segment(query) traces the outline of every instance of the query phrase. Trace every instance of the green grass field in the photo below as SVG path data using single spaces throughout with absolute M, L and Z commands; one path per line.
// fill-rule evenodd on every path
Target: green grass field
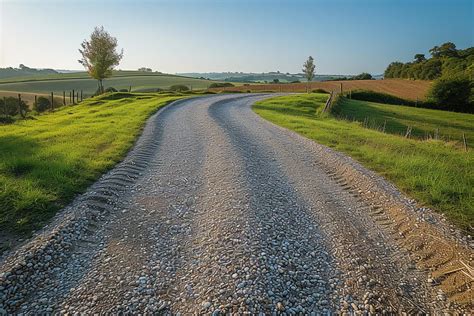
M 132 94 L 131 97 L 115 100 L 107 100 L 106 97 L 89 99 L 79 105 L 64 107 L 52 113 L 37 116 L 28 120 L 18 120 L 14 125 L 0 125 L 0 234 L 27 235 L 34 229 L 39 228 L 78 193 L 82 191 L 102 174 L 121 160 L 133 144 L 149 116 L 168 103 L 183 96 L 160 94 Z
M 362 122 L 367 119 L 367 124 L 369 128 L 378 129 L 382 129 L 385 123 L 385 131 L 392 134 L 405 135 L 408 127 L 412 128 L 411 136 L 416 138 L 425 139 L 433 136 L 438 132 L 439 138 L 448 141 L 453 141 L 462 142 L 462 136 L 464 132 L 467 139 L 474 142 L 474 115 L 412 107 L 395 105 L 390 105 L 356 100 L 344 99 L 333 109 L 333 113 L 340 118 Z
M 72 73 L 30 77 L 23 77 L 0 80 L 0 91 L 10 91 L 30 93 L 47 94 L 52 92 L 62 95 L 63 91 L 82 90 L 84 94 L 88 96 L 94 94 L 97 89 L 97 81 L 89 77 L 87 73 L 83 72 L 79 73 Z M 133 91 L 137 91 L 156 88 L 166 89 L 175 84 L 183 84 L 194 89 L 206 89 L 213 81 L 179 76 L 166 74 L 149 73 L 134 71 L 116 71 L 112 77 L 104 80 L 104 87 L 113 87 L 117 89 L 127 89 L 131 86 Z
M 254 107 L 254 111 L 269 121 L 295 131 L 302 135 L 347 154 L 390 180 L 402 190 L 422 203 L 446 214 L 449 219 L 463 229 L 472 230 L 474 226 L 474 160 L 473 149 L 465 153 L 459 143 L 433 140 L 407 139 L 403 137 L 363 127 L 361 122 L 352 122 L 319 114 L 328 95 L 323 94 L 305 94 L 277 97 L 258 102 Z M 457 135 L 463 131 L 468 135 L 472 135 L 474 115 L 376 104 L 358 101 L 348 101 L 339 111 L 361 117 L 369 116 L 373 119 L 386 119 L 391 122 L 390 129 L 395 133 L 408 122 L 429 130 L 439 126 L 441 130 Z

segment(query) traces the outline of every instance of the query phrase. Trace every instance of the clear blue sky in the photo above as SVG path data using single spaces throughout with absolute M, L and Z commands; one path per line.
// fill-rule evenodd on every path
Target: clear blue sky
M 103 25 L 118 41 L 125 54 L 119 69 L 134 69 L 144 66 L 168 73 L 185 72 L 230 71 L 258 72 L 279 70 L 283 72 L 300 72 L 302 64 L 309 54 L 316 58 L 317 74 L 355 74 L 365 71 L 375 74 L 382 73 L 389 62 L 397 60 L 408 61 L 417 53 L 428 53 L 429 48 L 447 41 L 452 41 L 460 48 L 474 46 L 474 0 L 299 0 L 275 1 L 257 0 L 136 1 L 0 0 L 0 67 L 17 66 L 21 63 L 34 67 L 65 69 L 82 69 L 77 62 L 79 44 L 89 36 L 95 25 Z

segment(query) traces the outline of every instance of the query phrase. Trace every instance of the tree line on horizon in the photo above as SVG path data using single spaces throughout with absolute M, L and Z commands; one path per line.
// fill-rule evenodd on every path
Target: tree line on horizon
M 426 58 L 424 54 L 415 54 L 413 61 L 405 63 L 396 61 L 389 64 L 384 73 L 384 78 L 420 79 L 421 80 L 434 80 L 443 77 L 467 77 L 472 80 L 472 76 L 474 72 L 474 47 L 470 47 L 465 49 L 457 49 L 455 44 L 450 41 L 439 46 L 435 46 L 429 50 L 432 58 Z

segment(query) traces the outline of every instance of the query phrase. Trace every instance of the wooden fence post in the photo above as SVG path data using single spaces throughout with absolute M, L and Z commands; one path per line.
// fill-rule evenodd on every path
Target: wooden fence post
M 131 91 L 131 84 L 129 87 L 129 94 Z
M 7 114 L 7 109 L 6 98 L 7 97 L 3 96 L 4 111 L 5 116 L 7 116 L 8 112 Z
M 77 91 L 76 94 L 76 102 L 79 103 L 79 91 Z
M 65 106 L 66 105 L 65 92 L 64 90 L 63 92 L 63 105 Z
M 72 103 L 74 106 L 75 102 L 75 91 L 73 88 L 72 93 Z
M 23 112 L 21 105 L 22 101 L 21 98 L 21 94 L 18 94 L 18 107 L 19 113 L 22 118 L 25 118 L 25 114 Z
M 434 136 L 434 137 L 437 141 L 439 138 L 439 128 L 436 128 Z
M 37 95 L 35 95 L 34 107 L 36 107 L 37 103 Z
M 383 129 L 382 127 L 382 132 L 385 133 L 386 125 L 386 120 L 384 120 Z
M 72 102 L 72 98 L 71 91 L 69 91 L 69 104 L 73 103 Z
M 343 85 L 341 81 L 340 86 L 340 92 L 342 96 L 343 90 Z
M 83 100 L 83 91 L 82 89 L 80 95 L 81 99 L 81 103 Z
M 54 95 L 52 91 L 51 93 L 51 111 L 55 110 L 54 109 Z
M 409 126 L 407 126 L 407 130 L 405 136 L 405 138 L 409 138 L 411 134 L 412 128 Z

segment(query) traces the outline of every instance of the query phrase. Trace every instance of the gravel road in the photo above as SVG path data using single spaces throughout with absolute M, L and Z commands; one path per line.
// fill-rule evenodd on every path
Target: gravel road
M 265 121 L 252 112 L 251 104 L 270 95 L 218 95 L 176 102 L 151 118 L 135 148 L 119 166 L 106 175 L 73 203 L 42 233 L 17 251 L 3 258 L 0 276 L 0 313 L 51 313 L 72 314 L 78 313 L 173 314 L 299 314 L 318 315 L 322 313 L 430 313 L 448 311 L 468 311 L 451 303 L 427 270 L 422 268 L 403 242 L 403 235 L 393 230 L 403 228 L 391 214 L 391 205 L 401 205 L 409 217 L 420 218 L 415 206 L 393 187 L 349 158 Z M 471 247 L 428 210 L 422 216 L 422 225 L 437 226 L 435 236 L 462 249 L 456 252 L 472 255 Z

